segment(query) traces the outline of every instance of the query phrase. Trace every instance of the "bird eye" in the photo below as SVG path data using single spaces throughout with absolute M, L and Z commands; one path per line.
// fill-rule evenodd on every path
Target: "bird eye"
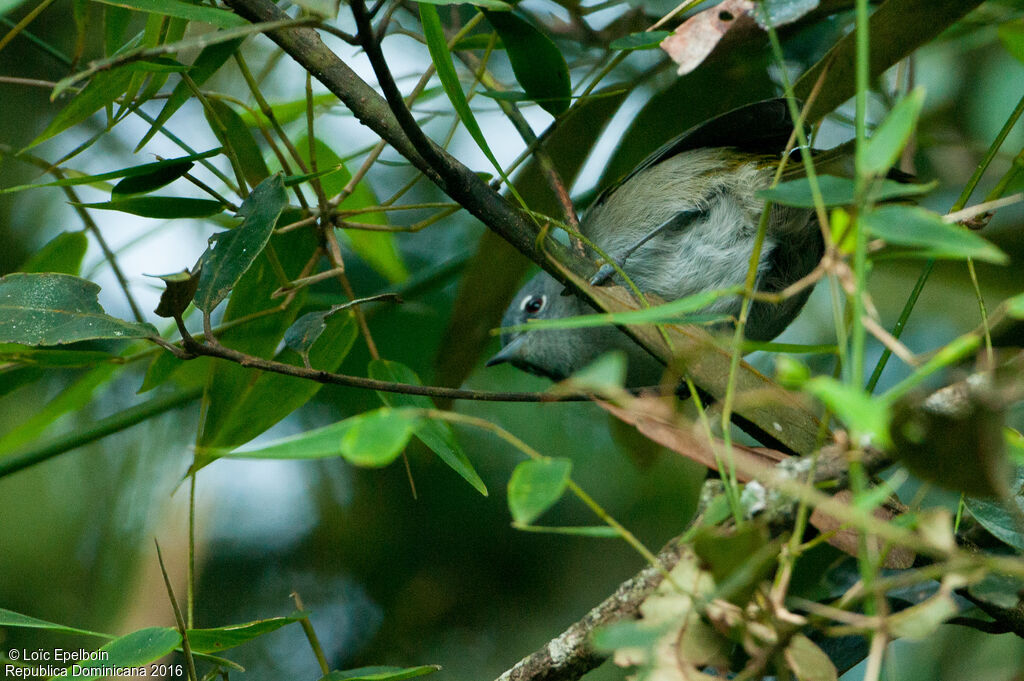
M 546 296 L 540 295 L 542 296 L 533 296 L 524 299 L 521 308 L 524 311 L 529 314 L 536 314 L 542 310 L 546 303 Z

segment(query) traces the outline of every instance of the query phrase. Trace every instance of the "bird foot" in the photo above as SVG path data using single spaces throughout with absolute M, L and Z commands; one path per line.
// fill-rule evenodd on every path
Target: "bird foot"
M 610 264 L 605 264 L 600 268 L 596 274 L 592 276 L 589 282 L 591 286 L 600 286 L 609 282 L 616 272 L 615 267 Z M 621 263 L 617 263 L 620 267 L 621 267 Z

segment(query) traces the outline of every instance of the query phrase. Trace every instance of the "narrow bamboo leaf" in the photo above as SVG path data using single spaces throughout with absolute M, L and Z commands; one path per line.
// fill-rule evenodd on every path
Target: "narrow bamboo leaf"
M 500 165 L 491 151 L 470 107 L 455 70 L 437 10 L 434 6 L 420 2 L 419 7 L 421 22 L 428 48 L 438 76 L 450 101 L 460 120 L 487 158 L 495 167 L 500 169 Z
M 187 629 L 187 634 L 190 646 L 193 651 L 203 653 L 215 653 L 235 647 L 263 635 L 274 631 L 288 624 L 302 620 L 302 616 L 294 615 L 286 617 L 277 617 L 254 621 L 242 624 L 203 629 Z
M 528 21 L 512 12 L 496 12 L 483 9 L 488 20 L 501 37 L 517 80 L 527 94 L 537 101 L 542 108 L 553 116 L 563 113 L 570 105 L 571 87 L 569 71 L 564 58 L 552 40 Z
M 353 251 L 363 259 L 376 271 L 394 284 L 408 279 L 409 273 L 395 242 L 394 234 L 353 229 L 341 230 L 348 241 Z M 327 197 L 338 195 L 351 179 L 351 174 L 340 157 L 326 144 L 319 140 L 315 141 L 317 165 L 319 169 L 338 169 L 320 177 L 320 183 Z M 379 202 L 371 187 L 365 180 L 357 184 L 351 195 L 339 204 L 340 211 L 377 206 Z M 386 212 L 371 212 L 359 216 L 358 220 L 370 224 L 388 225 Z M 310 164 L 308 137 L 302 137 L 295 143 L 305 164 Z
M 784 205 L 813 209 L 815 205 L 809 181 L 806 177 L 778 184 L 775 188 L 758 191 L 755 195 L 761 199 Z M 853 204 L 855 183 L 852 179 L 826 175 L 822 175 L 817 178 L 824 206 L 844 206 Z M 937 181 L 926 184 L 910 184 L 886 179 L 873 184 L 869 195 L 872 200 L 878 202 L 899 198 L 926 194 L 937 186 Z
M 122 67 L 129 71 L 145 73 L 178 73 L 187 71 L 189 67 L 174 59 L 169 57 L 156 57 L 148 60 L 139 60 L 127 63 Z
M 270 109 L 277 121 L 283 125 L 305 116 L 307 105 L 306 97 L 270 105 Z M 314 112 L 323 112 L 337 105 L 339 101 L 333 93 L 322 93 L 313 95 L 313 102 Z M 259 125 L 270 126 L 270 120 L 260 111 L 252 112 L 248 110 L 244 110 L 238 114 L 245 126 L 254 127 Z
M 0 344 L 0 361 L 34 366 L 58 368 L 85 367 L 120 359 L 110 353 L 99 351 L 58 350 L 49 348 L 43 349 L 16 344 Z
M 617 530 L 611 527 L 605 526 L 541 526 L 516 523 L 512 523 L 513 528 L 522 531 L 537 533 L 588 537 L 593 538 L 603 538 L 614 539 L 620 536 Z
M 204 450 L 204 454 L 212 458 L 294 460 L 332 458 L 341 456 L 341 438 L 348 431 L 352 424 L 348 419 L 323 427 L 273 441 L 260 448 L 240 450 L 227 447 L 212 447 Z
M 75 176 L 51 182 L 34 184 L 20 185 L 0 190 L 0 194 L 11 193 L 28 189 L 43 187 L 56 187 L 94 184 L 98 184 L 108 180 L 141 176 L 159 172 L 163 169 L 169 167 L 176 167 L 186 163 L 211 157 L 221 153 L 222 149 L 218 148 L 204 152 L 183 157 L 168 159 L 161 161 L 121 169 L 99 174 L 91 175 L 78 174 Z
M 415 434 L 424 444 L 437 454 L 440 459 L 468 482 L 484 496 L 488 495 L 487 488 L 456 439 L 450 423 L 437 419 L 428 419 L 423 421 L 417 429 Z M 400 363 L 386 360 L 372 360 L 368 369 L 370 377 L 380 380 L 417 385 L 421 385 L 419 377 L 412 369 Z M 423 409 L 435 409 L 436 405 L 429 397 L 394 393 L 388 393 L 378 391 L 377 396 L 389 407 L 415 407 Z
M 570 460 L 562 458 L 548 458 L 539 460 L 529 460 L 521 463 L 515 468 L 508 484 L 508 503 L 514 522 L 525 525 L 529 525 L 560 499 L 568 485 L 572 464 Z
M 67 626 L 54 623 L 5 609 L 0 608 L 0 627 L 7 627 L 50 630 L 56 632 L 92 636 L 104 638 L 112 638 L 106 634 Z
M 99 286 L 89 281 L 65 274 L 41 273 L 15 273 L 0 278 L 0 317 L 5 321 L 0 327 L 0 342 L 10 342 L 28 345 L 54 345 L 94 339 L 123 339 L 138 338 L 159 335 L 153 325 L 132 323 L 106 315 L 98 301 Z
M 653 49 L 658 47 L 661 42 L 670 35 L 670 31 L 640 31 L 612 41 L 609 46 L 611 49 L 628 51 L 637 50 Z
M 211 128 L 223 146 L 233 151 L 238 160 L 245 178 L 250 186 L 255 186 L 271 175 L 262 154 L 252 134 L 236 112 L 222 100 L 212 98 L 208 100 L 209 109 L 203 109 Z
M 167 627 L 149 627 L 117 638 L 103 645 L 100 650 L 107 653 L 97 659 L 83 661 L 74 665 L 75 676 L 84 675 L 89 676 L 97 674 L 88 670 L 104 667 L 119 669 L 141 666 L 168 655 L 181 644 L 181 635 L 177 630 Z
M 996 538 L 1019 551 L 1024 553 L 1024 533 L 1021 532 L 1018 520 L 1019 514 L 1024 508 L 1019 492 L 1015 497 L 1014 502 L 1020 508 L 1016 511 L 995 500 L 967 498 L 966 504 L 972 516 Z
M 188 72 L 189 76 L 197 86 L 202 86 L 234 53 L 242 43 L 244 37 L 221 42 L 204 47 L 191 66 Z M 191 91 L 186 83 L 182 80 L 174 89 L 158 115 L 154 123 L 135 148 L 136 152 L 144 146 L 170 118 L 192 95 Z
M 225 329 L 219 340 L 225 345 L 254 356 L 272 357 L 278 349 L 285 330 L 291 325 L 305 301 L 307 289 L 300 289 L 287 307 L 280 311 L 280 300 L 271 296 L 286 281 L 299 277 L 317 248 L 317 238 L 308 230 L 296 230 L 291 232 L 272 236 L 270 242 L 277 260 L 273 262 L 267 248 L 234 287 L 223 316 L 224 323 L 243 318 L 248 322 Z M 244 395 L 260 377 L 260 372 L 231 363 L 215 362 L 210 365 L 204 383 L 206 387 L 204 399 L 208 404 L 199 441 L 199 445 L 208 446 L 229 423 L 237 420 L 235 408 L 239 397 Z M 279 220 L 290 221 L 297 219 L 299 212 L 288 209 Z
M 124 178 L 111 189 L 112 198 L 118 198 L 136 194 L 144 194 L 155 190 L 167 185 L 186 174 L 195 165 L 190 160 L 161 166 L 149 172 Z
M 71 205 L 101 210 L 109 210 L 127 213 L 149 218 L 168 219 L 201 218 L 223 213 L 224 205 L 218 200 L 159 196 L 137 196 L 139 197 L 121 198 L 112 201 Z
M 199 287 L 195 299 L 196 306 L 208 314 L 222 301 L 266 246 L 277 220 L 287 203 L 281 175 L 276 173 L 254 189 L 239 208 L 238 215 L 244 218 L 244 222 L 235 229 L 217 234 L 203 256 Z
M 47 126 L 25 149 L 30 149 L 87 119 L 102 108 L 112 103 L 125 92 L 132 78 L 132 73 L 124 69 L 115 69 L 110 71 L 97 74 L 91 81 L 86 88 L 72 98 L 68 104 L 53 119 Z
M 229 11 L 208 6 L 189 3 L 178 0 L 95 0 L 104 4 L 193 21 L 198 21 L 208 23 L 221 28 L 230 28 L 244 25 L 246 21 L 240 16 Z
M 467 4 L 498 11 L 508 11 L 512 9 L 512 5 L 500 0 L 415 0 L 419 3 L 426 3 L 434 5 L 443 6 L 461 4 Z
M 922 87 L 917 87 L 901 99 L 893 108 L 867 141 L 861 161 L 863 171 L 877 175 L 885 174 L 893 165 L 906 145 L 916 125 L 924 100 L 925 92 Z
M 320 681 L 401 681 L 433 673 L 441 669 L 440 665 L 425 665 L 407 668 L 384 666 L 370 666 L 340 671 L 333 671 L 321 677 Z
M 914 247 L 918 255 L 934 258 L 962 259 L 970 258 L 1004 265 L 1009 259 L 1001 250 L 977 234 L 955 225 L 947 224 L 936 214 L 918 207 L 899 205 L 888 205 L 878 207 L 862 216 L 862 223 L 871 236 L 882 239 L 891 245 Z
M 121 7 L 109 6 L 103 7 L 104 25 L 104 54 L 112 56 L 123 42 L 123 37 L 126 29 L 133 16 L 130 10 Z
M 486 50 L 492 43 L 491 34 L 481 33 L 463 37 L 452 46 L 452 51 L 469 50 Z M 494 42 L 493 49 L 497 50 L 504 49 L 504 45 L 499 38 Z
M 524 92 L 516 90 L 508 90 L 504 91 L 490 90 L 480 90 L 479 94 L 494 100 L 518 102 L 523 101 L 531 101 L 531 97 Z
M 254 438 L 312 399 L 322 387 L 321 383 L 265 371 L 234 392 L 229 410 L 219 423 L 219 428 L 208 437 L 205 431 L 200 443 L 204 446 L 221 447 L 236 447 Z M 310 363 L 314 368 L 334 372 L 348 354 L 359 332 L 353 317 L 349 312 L 336 315 L 327 320 L 326 327 L 308 353 Z M 278 361 L 298 366 L 302 364 L 300 356 L 294 350 L 286 349 L 274 357 Z
M 420 422 L 420 417 L 410 410 L 383 407 L 348 419 L 350 426 L 341 438 L 341 454 L 346 460 L 355 465 L 363 467 L 382 467 L 391 463 L 403 450 Z
M 33 273 L 49 272 L 78 275 L 88 244 L 88 240 L 83 230 L 73 232 L 63 232 L 48 242 L 18 269 L 22 272 Z

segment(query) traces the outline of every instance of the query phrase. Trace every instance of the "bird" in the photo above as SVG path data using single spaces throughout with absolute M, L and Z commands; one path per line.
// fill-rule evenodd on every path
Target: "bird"
M 698 293 L 741 286 L 745 281 L 764 203 L 755 193 L 770 186 L 794 128 L 786 99 L 777 98 L 748 104 L 707 121 L 669 141 L 595 199 L 580 221 L 580 233 L 617 263 L 639 289 L 669 302 Z M 623 351 L 627 359 L 626 385 L 635 386 L 654 385 L 662 379 L 665 367 L 613 325 L 586 328 L 504 331 L 501 350 L 487 361 L 487 367 L 507 362 L 515 367 L 559 382 L 611 350 Z M 776 205 L 772 207 L 757 269 L 756 290 L 777 293 L 809 274 L 824 256 L 824 239 L 813 210 Z M 561 319 L 595 312 L 589 303 L 573 294 L 543 270 L 530 279 L 514 297 L 502 320 L 502 328 L 527 326 L 531 320 Z M 768 341 L 783 331 L 800 312 L 810 293 L 810 286 L 780 302 L 753 301 L 744 332 L 747 340 Z M 738 318 L 743 299 L 736 294 L 718 298 L 702 312 Z M 591 278 L 591 285 L 624 284 L 614 267 L 605 262 Z M 586 256 L 597 263 L 602 257 L 593 248 L 586 247 Z M 840 159 L 848 153 L 832 153 L 829 158 Z M 799 168 L 799 158 L 789 165 Z

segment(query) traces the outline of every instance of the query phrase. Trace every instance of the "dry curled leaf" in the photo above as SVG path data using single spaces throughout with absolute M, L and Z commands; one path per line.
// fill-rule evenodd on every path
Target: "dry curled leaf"
M 709 56 L 728 33 L 739 33 L 753 28 L 757 25 L 751 15 L 755 5 L 751 0 L 725 0 L 717 5 L 694 15 L 678 26 L 674 33 L 661 42 L 661 47 L 678 66 L 677 73 L 681 76 L 693 71 Z

